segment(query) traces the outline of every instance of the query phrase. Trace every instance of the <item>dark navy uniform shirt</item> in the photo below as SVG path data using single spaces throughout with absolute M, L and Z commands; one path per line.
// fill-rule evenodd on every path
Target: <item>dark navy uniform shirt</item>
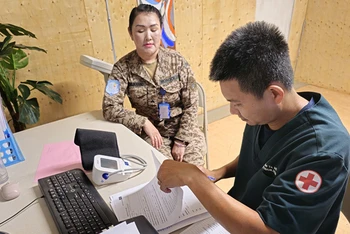
M 349 173 L 350 147 L 350 140 L 349 135 L 335 111 L 325 99 L 318 93 L 298 93 L 308 100 L 314 99 L 314 105 L 301 112 L 289 122 L 271 135 L 260 148 L 259 137 L 263 126 L 246 126 L 243 138 L 234 187 L 229 191 L 229 195 L 251 208 L 257 211 L 266 225 L 281 233 L 308 233 L 334 233 L 338 222 L 342 199 L 344 195 Z

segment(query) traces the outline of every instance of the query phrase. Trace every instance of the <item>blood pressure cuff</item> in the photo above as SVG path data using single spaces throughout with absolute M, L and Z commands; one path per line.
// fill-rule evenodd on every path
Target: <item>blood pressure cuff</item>
M 82 165 L 84 169 L 88 171 L 92 170 L 94 161 L 94 156 L 98 154 L 109 156 L 118 157 L 120 158 L 119 151 L 116 134 L 113 132 L 85 129 L 81 129 L 77 128 L 75 134 L 74 143 L 79 146 L 81 155 Z

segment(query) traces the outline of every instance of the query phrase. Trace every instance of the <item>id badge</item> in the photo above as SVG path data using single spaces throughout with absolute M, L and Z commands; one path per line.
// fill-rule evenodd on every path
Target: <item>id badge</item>
M 162 119 L 169 119 L 170 117 L 170 107 L 169 103 L 165 102 L 163 102 L 158 104 L 159 112 L 159 118 Z

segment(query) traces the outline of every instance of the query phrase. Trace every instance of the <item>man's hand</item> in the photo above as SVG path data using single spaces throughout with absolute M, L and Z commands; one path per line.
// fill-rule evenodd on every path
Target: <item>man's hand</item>
M 171 152 L 174 160 L 177 161 L 181 162 L 183 161 L 183 157 L 185 152 L 186 145 L 181 142 L 180 142 L 176 140 L 175 139 L 174 144 L 172 148 L 172 151 Z
M 220 180 L 221 178 L 217 172 L 219 171 L 215 170 L 212 171 L 208 169 L 203 167 L 204 166 L 197 166 L 211 181 L 216 182 Z
M 143 127 L 143 129 L 148 136 L 150 137 L 152 146 L 158 149 L 162 146 L 163 142 L 162 136 L 161 136 L 159 132 L 151 122 L 147 119 Z
M 169 193 L 171 192 L 170 188 L 179 187 L 185 185 L 187 185 L 187 180 L 195 178 L 197 173 L 202 173 L 196 166 L 192 164 L 179 162 L 172 160 L 165 160 L 162 164 L 158 172 L 157 176 L 158 180 L 158 184 L 160 185 L 160 189 L 164 192 Z

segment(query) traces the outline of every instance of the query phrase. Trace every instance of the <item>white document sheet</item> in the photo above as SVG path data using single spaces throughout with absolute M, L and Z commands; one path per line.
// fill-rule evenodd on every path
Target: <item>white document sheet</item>
M 128 195 L 125 195 L 128 191 L 123 191 L 124 195 L 119 192 L 119 194 L 112 195 L 112 207 L 119 221 L 120 220 L 125 220 L 140 215 L 144 215 L 151 224 L 158 230 L 165 228 L 173 224 L 175 220 L 179 219 L 178 215 L 181 213 L 183 192 L 181 188 L 172 189 L 172 193 L 165 193 L 160 190 L 155 177 L 152 181 L 136 192 Z
M 115 194 L 110 197 L 111 201 L 111 205 L 114 212 L 119 220 L 125 220 L 140 215 L 144 215 L 157 231 L 165 230 L 161 233 L 167 233 L 208 217 L 208 213 L 192 192 L 187 186 L 175 188 L 172 188 L 172 193 L 165 193 L 160 190 L 156 176 L 150 181 L 150 182 L 122 192 Z M 154 159 L 158 171 L 160 164 L 156 158 Z
M 186 229 L 182 232 L 179 234 L 229 234 L 229 232 L 225 229 L 212 217 L 205 219 L 192 225 L 188 228 Z

